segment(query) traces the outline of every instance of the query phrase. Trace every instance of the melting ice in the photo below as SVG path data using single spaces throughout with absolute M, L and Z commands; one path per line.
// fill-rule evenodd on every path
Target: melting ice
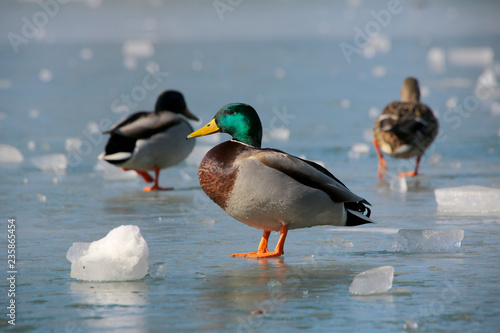
M 123 225 L 110 231 L 105 238 L 89 243 L 84 243 L 78 242 L 73 244 L 67 252 L 67 259 L 72 262 L 71 269 L 71 277 L 81 280 L 90 281 L 123 281 L 141 279 L 148 273 L 148 266 L 149 250 L 146 242 L 140 233 L 139 227 L 134 225 Z

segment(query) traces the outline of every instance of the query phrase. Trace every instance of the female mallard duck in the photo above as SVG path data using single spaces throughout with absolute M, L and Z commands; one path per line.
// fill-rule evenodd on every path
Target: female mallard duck
M 418 82 L 415 78 L 409 77 L 405 79 L 401 92 L 401 102 L 393 102 L 387 105 L 381 114 L 376 120 L 374 127 L 374 137 L 373 142 L 379 158 L 378 165 L 378 178 L 381 179 L 386 173 L 386 164 L 382 152 L 394 157 L 408 159 L 417 155 L 415 170 L 399 174 L 400 177 L 411 176 L 417 175 L 420 161 L 423 154 L 433 141 L 437 134 L 438 130 L 438 122 L 430 108 L 426 105 L 419 102 L 420 98 L 420 92 Z
M 147 182 L 154 182 L 153 187 L 145 187 L 143 191 L 164 190 L 170 190 L 174 188 L 163 188 L 158 185 L 160 169 L 164 169 L 179 164 L 190 154 L 195 143 L 185 140 L 186 135 L 194 130 L 187 121 L 177 114 L 181 114 L 194 121 L 199 119 L 188 111 L 183 95 L 179 91 L 167 90 L 158 97 L 154 112 L 141 111 L 131 115 L 117 123 L 104 134 L 110 134 L 110 138 L 106 146 L 105 151 L 100 157 L 106 161 L 125 170 L 133 169 Z M 154 170 L 155 174 L 154 180 L 149 174 L 149 170 Z
M 214 119 L 205 126 L 189 135 L 188 139 L 218 132 L 229 133 L 233 139 L 222 143 L 211 149 L 205 156 L 200 164 L 198 173 L 200 184 L 204 192 L 230 216 L 250 226 L 265 230 L 257 252 L 231 254 L 238 257 L 245 256 L 258 258 L 284 255 L 284 244 L 288 230 L 319 225 L 354 226 L 372 222 L 369 218 L 370 210 L 364 205 L 370 205 L 366 200 L 352 192 L 328 171 L 316 163 L 296 157 L 275 149 L 261 149 L 262 127 L 256 111 L 251 106 L 244 104 L 229 104 L 218 111 Z M 267 245 L 270 232 L 280 230 L 280 238 L 274 252 L 268 252 Z

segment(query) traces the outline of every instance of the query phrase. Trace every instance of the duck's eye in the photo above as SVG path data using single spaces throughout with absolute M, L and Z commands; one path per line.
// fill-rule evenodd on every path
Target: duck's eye
M 229 115 L 233 115 L 234 114 L 234 110 L 227 110 L 226 114 Z

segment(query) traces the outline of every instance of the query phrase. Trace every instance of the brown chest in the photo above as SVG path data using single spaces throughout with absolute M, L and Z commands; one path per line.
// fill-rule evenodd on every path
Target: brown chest
M 208 196 L 223 209 L 227 207 L 226 203 L 234 186 L 238 172 L 238 167 L 233 163 L 240 152 L 241 154 L 240 144 L 229 141 L 216 146 L 207 153 L 200 164 L 198 174 L 200 184 L 204 192 Z

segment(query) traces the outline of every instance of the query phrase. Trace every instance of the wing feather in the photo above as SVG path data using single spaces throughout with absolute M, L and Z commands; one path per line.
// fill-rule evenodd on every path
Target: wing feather
M 370 205 L 365 199 L 353 193 L 341 182 L 327 170 L 316 163 L 293 156 L 278 150 L 270 149 L 263 149 L 254 155 L 259 161 L 268 167 L 275 169 L 286 174 L 298 182 L 306 186 L 321 190 L 328 194 L 333 201 L 338 203 L 347 202 L 360 202 Z

